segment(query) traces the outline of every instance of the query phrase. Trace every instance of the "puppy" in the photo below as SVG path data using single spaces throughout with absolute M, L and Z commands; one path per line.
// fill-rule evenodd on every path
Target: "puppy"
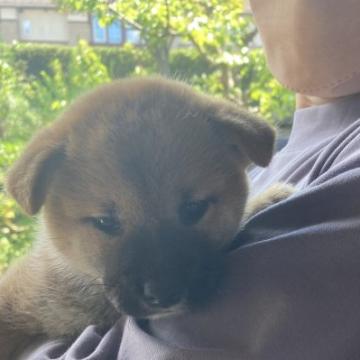
M 144 318 L 162 316 L 203 306 L 216 290 L 223 273 L 223 254 L 238 230 L 245 211 L 248 191 L 246 168 L 251 162 L 266 167 L 272 156 L 274 131 L 265 123 L 228 102 L 196 93 L 188 86 L 182 83 L 155 77 L 119 81 L 103 86 L 79 99 L 56 121 L 36 135 L 10 171 L 7 180 L 7 190 L 30 216 L 42 211 L 39 236 L 31 252 L 12 266 L 0 280 L 0 347 L 3 359 L 15 359 L 15 353 L 39 336 L 47 338 L 74 336 L 91 323 L 108 327 L 123 314 Z

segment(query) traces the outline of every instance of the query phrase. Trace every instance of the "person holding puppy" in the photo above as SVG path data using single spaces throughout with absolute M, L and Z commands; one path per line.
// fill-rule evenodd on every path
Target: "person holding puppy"
M 251 5 L 264 45 L 270 69 L 283 84 L 297 93 L 297 108 L 292 131 L 287 146 L 277 154 L 266 170 L 254 169 L 251 174 L 253 195 L 259 193 L 274 183 L 281 181 L 294 185 L 297 191 L 292 197 L 261 212 L 249 220 L 234 249 L 228 255 L 228 276 L 219 296 L 209 308 L 196 313 L 150 321 L 146 324 L 128 320 L 123 330 L 119 323 L 103 335 L 95 326 L 85 329 L 81 336 L 70 346 L 57 341 L 43 344 L 26 355 L 24 359 L 126 359 L 133 360 L 156 359 L 241 359 L 272 360 L 293 359 L 322 360 L 358 359 L 360 355 L 358 336 L 360 329 L 360 313 L 357 308 L 360 301 L 360 201 L 357 195 L 360 188 L 360 67 L 358 60 L 360 49 L 360 2 L 356 0 L 341 2 L 334 0 L 252 0 Z

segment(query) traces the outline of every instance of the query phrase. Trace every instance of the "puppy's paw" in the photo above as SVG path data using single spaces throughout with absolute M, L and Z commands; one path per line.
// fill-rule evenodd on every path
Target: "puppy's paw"
M 275 183 L 263 192 L 258 195 L 252 199 L 250 199 L 247 205 L 245 212 L 245 219 L 249 218 L 262 210 L 287 198 L 292 195 L 295 191 L 295 187 L 290 184 L 282 183 Z

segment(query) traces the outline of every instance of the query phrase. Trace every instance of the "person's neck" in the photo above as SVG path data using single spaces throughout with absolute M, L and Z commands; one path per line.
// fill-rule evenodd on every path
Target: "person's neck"
M 340 97 L 336 98 L 325 98 L 313 96 L 306 95 L 297 93 L 296 96 L 296 108 L 299 109 L 306 108 L 308 107 L 321 105 L 333 102 L 339 99 L 340 99 Z

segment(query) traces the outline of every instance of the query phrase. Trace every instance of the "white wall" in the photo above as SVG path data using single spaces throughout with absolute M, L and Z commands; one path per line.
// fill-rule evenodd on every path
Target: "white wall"
M 68 27 L 66 15 L 57 12 L 53 10 L 33 9 L 24 9 L 19 13 L 20 39 L 23 40 L 34 41 L 67 42 L 69 37 L 68 32 Z

